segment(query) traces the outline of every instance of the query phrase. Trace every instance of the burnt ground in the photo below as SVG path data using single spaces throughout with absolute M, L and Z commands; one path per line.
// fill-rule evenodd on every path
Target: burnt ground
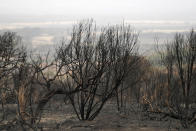
M 48 105 L 45 109 L 43 113 L 43 116 L 40 122 L 40 126 L 43 127 L 43 131 L 99 131 L 129 131 L 133 130 L 136 131 L 138 130 L 153 131 L 182 130 L 192 131 L 196 130 L 196 124 L 192 125 L 189 129 L 185 129 L 181 127 L 180 121 L 174 119 L 168 118 L 161 119 L 161 116 L 156 114 L 149 114 L 143 111 L 141 106 L 137 104 L 132 104 L 128 107 L 120 110 L 122 112 L 118 112 L 115 104 L 107 103 L 99 115 L 92 121 L 79 121 L 76 116 L 71 106 L 72 105 L 63 105 L 59 103 L 60 104 L 54 104 Z M 21 128 L 15 126 L 15 127 L 8 129 L 11 130 L 15 131 L 17 130 L 21 130 Z M 10 117 L 12 116 L 7 116 Z

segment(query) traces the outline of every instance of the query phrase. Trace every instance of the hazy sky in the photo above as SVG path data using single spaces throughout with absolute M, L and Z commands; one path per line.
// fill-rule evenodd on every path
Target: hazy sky
M 0 0 L 0 15 L 6 15 L 10 16 L 17 15 L 64 15 L 83 16 L 87 16 L 92 17 L 96 15 L 103 16 L 118 16 L 124 18 L 139 19 L 162 20 L 196 20 L 196 15 L 195 17 L 196 11 L 196 0 Z

